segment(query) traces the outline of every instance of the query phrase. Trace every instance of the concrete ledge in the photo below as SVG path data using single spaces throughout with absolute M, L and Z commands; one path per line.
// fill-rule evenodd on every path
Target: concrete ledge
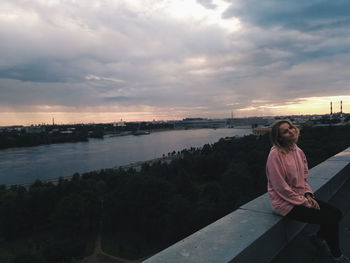
M 245 263 L 256 262 L 257 255 L 259 255 L 259 263 L 269 262 L 304 228 L 305 224 L 289 220 L 272 213 L 270 202 L 267 193 L 249 202 L 233 212 L 155 255 L 143 262 L 148 263 L 193 263 L 197 262 L 206 263 L 225 263 L 234 262 Z M 310 170 L 309 183 L 315 193 L 317 198 L 328 200 L 334 195 L 350 176 L 350 148 L 348 148 Z

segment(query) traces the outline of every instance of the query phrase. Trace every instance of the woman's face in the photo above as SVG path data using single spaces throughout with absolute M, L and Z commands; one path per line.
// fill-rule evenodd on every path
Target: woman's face
M 280 137 L 283 141 L 288 142 L 293 142 L 295 141 L 297 136 L 297 132 L 296 129 L 289 124 L 288 123 L 284 123 L 280 125 L 279 130 Z

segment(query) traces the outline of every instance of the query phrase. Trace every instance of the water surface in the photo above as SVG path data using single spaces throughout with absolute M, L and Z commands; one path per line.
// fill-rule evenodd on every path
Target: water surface
M 36 179 L 48 179 L 72 175 L 75 171 L 79 173 L 122 165 L 156 158 L 173 151 L 179 151 L 186 148 L 195 147 L 200 147 L 207 143 L 213 143 L 226 136 L 240 136 L 251 134 L 251 129 L 225 129 L 170 130 L 172 131 L 155 132 L 148 135 L 135 136 L 107 137 L 103 139 L 91 139 L 87 142 L 82 142 L 42 145 L 33 147 L 13 148 L 0 150 L 0 184 L 19 184 L 32 182 Z

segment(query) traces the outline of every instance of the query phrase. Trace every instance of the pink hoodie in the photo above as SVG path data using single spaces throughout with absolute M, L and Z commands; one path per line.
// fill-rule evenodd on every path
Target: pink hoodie
M 308 167 L 306 158 L 304 152 L 295 144 L 291 150 L 285 154 L 281 152 L 274 146 L 271 148 L 266 165 L 266 173 L 268 181 L 268 192 L 274 212 L 283 216 L 289 213 L 295 205 L 303 205 L 307 207 L 311 207 L 304 194 L 308 192 L 312 194 L 313 193 L 307 181 L 308 175 Z

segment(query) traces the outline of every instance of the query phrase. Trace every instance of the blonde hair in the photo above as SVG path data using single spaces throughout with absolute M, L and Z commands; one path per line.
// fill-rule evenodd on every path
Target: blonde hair
M 297 134 L 296 138 L 294 142 L 295 144 L 298 140 L 300 132 L 299 129 L 289 120 L 285 119 L 283 120 L 279 120 L 275 121 L 271 127 L 270 137 L 271 141 L 271 142 L 277 149 L 283 153 L 287 153 L 290 149 L 290 147 L 291 145 L 282 140 L 280 129 L 280 126 L 285 123 L 289 124 L 290 126 L 296 130 Z

